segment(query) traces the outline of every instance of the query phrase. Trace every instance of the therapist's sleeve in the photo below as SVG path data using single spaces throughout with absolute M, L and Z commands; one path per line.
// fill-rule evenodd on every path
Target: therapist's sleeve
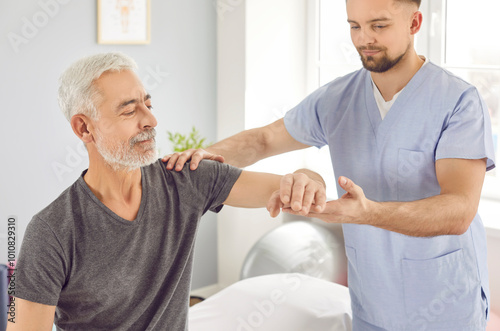
M 456 105 L 454 110 L 443 130 L 436 149 L 436 160 L 447 158 L 476 159 L 487 159 L 487 171 L 495 168 L 495 161 L 491 123 L 487 106 L 480 96 L 476 88 L 471 87 L 463 93 Z
M 329 85 L 325 85 L 315 91 L 307 97 L 299 104 L 288 112 L 287 113 L 284 118 L 285 127 L 290 135 L 296 140 L 306 145 L 315 146 L 319 148 L 327 144 L 326 135 L 320 117 L 321 108 L 324 100 L 324 97 L 328 89 Z

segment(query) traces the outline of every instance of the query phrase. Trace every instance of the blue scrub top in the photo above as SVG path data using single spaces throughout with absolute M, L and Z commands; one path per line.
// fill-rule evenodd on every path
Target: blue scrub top
M 440 190 L 435 171 L 435 160 L 446 158 L 479 159 L 487 158 L 487 171 L 495 167 L 491 125 L 487 107 L 475 87 L 430 62 L 421 68 L 403 90 L 383 121 L 374 97 L 370 73 L 363 69 L 337 79 L 315 91 L 285 116 L 285 125 L 289 133 L 299 142 L 318 147 L 329 145 L 335 176 L 346 176 L 362 187 L 367 198 L 376 201 L 412 201 L 438 195 Z M 489 300 L 485 231 L 480 216 L 476 215 L 467 232 L 460 236 L 412 237 L 367 225 L 343 224 L 349 267 L 349 285 L 354 316 L 365 323 L 363 330 L 372 324 L 374 330 L 476 330 L 484 328 Z M 337 184 L 338 196 L 346 192 Z

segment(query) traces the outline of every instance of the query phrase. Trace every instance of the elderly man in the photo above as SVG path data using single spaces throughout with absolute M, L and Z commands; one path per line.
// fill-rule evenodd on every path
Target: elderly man
M 197 171 L 169 172 L 157 157 L 154 128 L 157 123 L 152 111 L 152 100 L 134 72 L 136 66 L 133 60 L 120 53 L 106 53 L 85 58 L 75 63 L 62 75 L 59 96 L 60 105 L 75 133 L 87 146 L 89 157 L 89 167 L 80 178 L 47 207 L 35 216 L 27 227 L 18 262 L 15 305 L 15 323 L 9 323 L 8 330 L 50 330 L 54 321 L 59 330 L 186 330 L 194 242 L 198 221 L 207 210 L 218 212 L 223 204 L 245 207 L 267 207 L 273 217 L 284 207 L 307 213 L 310 209 L 320 212 L 325 206 L 325 189 L 321 177 L 311 172 L 312 179 L 302 172 L 285 176 L 247 172 L 213 161 L 201 162 Z

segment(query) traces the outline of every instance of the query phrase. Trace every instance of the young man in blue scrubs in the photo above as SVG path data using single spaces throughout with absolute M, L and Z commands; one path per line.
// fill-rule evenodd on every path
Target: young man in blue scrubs
M 352 40 L 361 57 L 364 68 L 336 80 L 316 90 L 281 119 L 265 127 L 242 132 L 207 149 L 171 155 L 167 167 L 182 166 L 186 159 L 192 157 L 191 168 L 195 168 L 201 158 L 223 158 L 229 163 L 238 166 L 246 166 L 268 156 L 311 146 L 329 146 L 335 173 L 339 178 L 337 186 L 340 199 L 328 202 L 324 212 L 307 214 L 328 222 L 343 223 L 349 267 L 349 285 L 352 301 L 354 330 L 484 330 L 488 314 L 489 296 L 485 231 L 477 211 L 485 172 L 495 167 L 491 128 L 488 110 L 476 88 L 417 54 L 414 48 L 414 36 L 421 28 L 422 14 L 419 10 L 420 0 L 347 0 L 346 5 Z

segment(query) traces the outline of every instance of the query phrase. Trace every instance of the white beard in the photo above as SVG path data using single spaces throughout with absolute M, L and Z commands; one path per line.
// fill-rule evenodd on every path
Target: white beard
M 155 162 L 158 158 L 158 152 L 156 148 L 155 138 L 156 132 L 154 128 L 143 132 L 134 137 L 128 142 L 123 141 L 117 142 L 104 138 L 97 128 L 95 132 L 95 143 L 97 150 L 109 166 L 115 171 L 131 171 L 141 167 L 147 166 Z M 140 143 L 141 141 L 149 140 L 153 139 L 150 143 Z M 139 142 L 140 145 L 136 147 Z

